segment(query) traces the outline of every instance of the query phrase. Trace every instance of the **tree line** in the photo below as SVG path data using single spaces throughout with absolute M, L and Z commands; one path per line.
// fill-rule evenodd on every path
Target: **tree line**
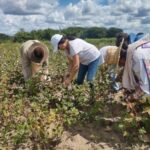
M 110 38 L 115 37 L 117 33 L 122 32 L 123 32 L 123 30 L 119 28 L 112 27 L 107 29 L 108 28 L 102 27 L 92 27 L 88 28 L 78 27 L 70 27 L 60 30 L 56 30 L 48 28 L 49 29 L 32 30 L 31 32 L 27 32 L 23 30 L 25 29 L 20 29 L 15 35 L 11 36 L 6 35 L 4 34 L 0 34 L 0 41 L 12 39 L 15 42 L 22 42 L 31 39 L 46 40 L 50 40 L 51 36 L 54 34 L 58 33 L 70 36 L 73 36 L 85 39 L 86 38 Z

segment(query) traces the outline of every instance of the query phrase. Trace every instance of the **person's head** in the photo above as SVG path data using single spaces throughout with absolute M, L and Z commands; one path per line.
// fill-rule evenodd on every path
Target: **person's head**
M 128 48 L 129 43 L 130 43 L 129 39 L 129 35 L 127 33 L 121 32 L 117 34 L 116 39 L 116 46 L 119 47 L 122 41 L 123 38 L 124 40 L 122 47 L 123 49 L 127 50 Z
M 35 47 L 32 52 L 31 56 L 31 60 L 36 63 L 40 63 L 42 60 L 44 56 L 44 49 L 43 48 L 38 46 L 39 47 Z
M 69 40 L 73 40 L 76 38 L 72 37 L 68 37 L 63 35 L 57 34 L 56 34 L 52 36 L 51 39 L 51 43 L 54 49 L 52 50 L 55 52 L 59 51 L 57 50 L 59 49 L 64 50 L 68 48 L 68 42 Z
M 58 45 L 58 49 L 64 50 L 68 48 L 68 38 L 65 36 L 63 36 L 59 42 Z

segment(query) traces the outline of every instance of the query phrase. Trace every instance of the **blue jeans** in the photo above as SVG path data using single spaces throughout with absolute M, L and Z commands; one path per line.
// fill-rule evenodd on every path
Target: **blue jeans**
M 99 64 L 100 60 L 100 57 L 97 58 L 97 59 L 87 65 L 84 65 L 80 63 L 80 65 L 78 73 L 77 80 L 76 79 L 77 84 L 83 84 L 86 74 L 87 74 L 87 81 L 89 81 L 89 82 L 94 80 L 94 78 L 96 74 Z

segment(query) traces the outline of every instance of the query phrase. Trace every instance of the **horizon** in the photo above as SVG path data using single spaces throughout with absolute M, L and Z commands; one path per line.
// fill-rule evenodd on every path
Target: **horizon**
M 43 31 L 48 29 L 53 30 L 57 30 L 59 33 L 60 31 L 60 29 L 44 28 L 46 29 L 40 29 L 28 31 L 26 31 L 23 29 L 21 29 L 15 33 L 11 35 L 3 33 L 0 32 L 0 34 L 3 34 L 7 36 L 11 36 L 10 37 L 15 35 L 16 33 L 20 32 L 24 32 L 31 33 L 33 31 L 37 31 L 42 30 Z M 89 27 L 75 27 L 69 26 L 71 27 L 68 27 L 61 29 L 62 30 L 70 28 L 81 28 L 85 29 L 90 28 L 104 28 L 108 30 L 111 28 L 114 28 L 119 29 L 121 28 L 114 27 L 107 28 L 105 27 L 95 27 L 97 26 Z M 121 29 L 121 30 L 122 30 L 123 29 Z

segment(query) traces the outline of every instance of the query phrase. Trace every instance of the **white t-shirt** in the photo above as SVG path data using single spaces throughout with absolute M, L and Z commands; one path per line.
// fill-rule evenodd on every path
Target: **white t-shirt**
M 67 53 L 66 55 L 72 58 L 73 56 L 77 54 L 79 55 L 80 63 L 86 65 L 87 65 L 91 62 L 95 60 L 100 56 L 100 54 L 99 50 L 96 48 L 97 47 L 81 39 L 78 39 L 77 37 L 77 39 L 69 41 L 70 50 L 68 55 Z
M 134 51 L 133 56 L 133 64 L 132 69 L 133 67 L 133 71 L 137 77 L 140 83 L 140 86 L 143 91 L 148 94 L 150 94 L 150 81 L 148 77 L 147 71 L 149 71 L 150 71 L 150 42 L 149 44 L 148 42 L 149 46 L 146 44 L 143 45 L 139 47 Z M 148 62 L 147 66 L 148 65 L 147 67 L 149 67 L 149 70 L 146 69 L 145 66 L 144 62 L 142 61 L 146 61 Z

